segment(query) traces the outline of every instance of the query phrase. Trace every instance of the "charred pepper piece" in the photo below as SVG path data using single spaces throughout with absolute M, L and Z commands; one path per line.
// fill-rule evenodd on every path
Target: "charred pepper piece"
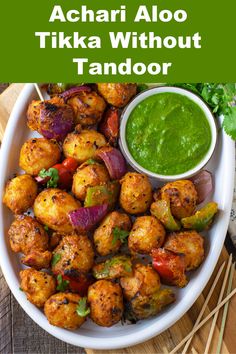
M 212 222 L 214 217 L 218 210 L 218 206 L 217 203 L 213 202 L 209 202 L 209 203 L 199 210 L 193 215 L 189 217 L 183 218 L 182 217 L 181 222 L 184 228 L 189 229 L 193 229 L 197 231 L 202 231 L 208 229 Z
M 85 207 L 88 207 L 97 205 L 101 205 L 105 203 L 107 203 L 108 204 L 110 209 L 112 209 L 117 200 L 119 194 L 120 186 L 118 181 L 112 181 L 104 185 L 100 185 L 93 187 L 89 187 L 87 190 L 85 201 L 84 203 Z
M 125 276 L 131 276 L 132 274 L 132 265 L 130 257 L 123 255 L 120 255 L 116 256 L 112 257 L 114 258 L 109 259 L 102 263 L 98 264 L 93 267 L 93 276 L 97 279 L 113 279 Z
M 168 199 L 158 200 L 156 202 L 152 203 L 151 208 L 150 210 L 152 215 L 153 215 L 159 220 L 160 220 L 167 230 L 172 231 L 177 231 L 181 229 L 181 225 L 179 221 L 175 220 L 171 212 L 170 203 L 171 202 Z

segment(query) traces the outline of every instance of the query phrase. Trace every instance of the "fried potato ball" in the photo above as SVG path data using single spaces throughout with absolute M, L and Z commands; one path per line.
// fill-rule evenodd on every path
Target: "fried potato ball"
M 15 214 L 21 214 L 25 212 L 32 206 L 37 195 L 37 184 L 35 180 L 29 175 L 21 175 L 14 178 L 7 182 L 4 193 L 3 199 L 3 203 Z
M 101 256 L 105 256 L 111 253 L 117 252 L 121 246 L 121 240 L 114 235 L 114 229 L 118 234 L 120 230 L 130 231 L 131 227 L 131 222 L 129 216 L 126 214 L 114 211 L 107 215 L 98 228 L 94 231 L 94 243 L 97 251 Z
M 94 260 L 94 253 L 93 248 L 91 242 L 88 237 L 84 235 L 71 234 L 63 237 L 63 238 L 59 244 L 53 252 L 52 271 L 56 274 L 60 274 L 65 271 L 72 270 L 76 270 L 79 272 L 88 272 L 92 268 Z
M 187 180 L 180 180 L 171 182 L 162 187 L 160 191 L 160 195 L 161 199 L 170 198 L 170 205 L 173 216 L 179 219 L 190 216 L 194 213 L 197 202 L 198 197 L 197 192 L 194 185 L 191 181 Z
M 59 189 L 55 188 L 51 188 L 42 191 L 37 197 L 34 204 L 34 215 L 42 224 L 46 225 L 55 231 L 68 233 L 73 231 L 73 228 L 70 222 L 69 218 L 68 213 L 77 209 L 81 206 L 79 202 L 74 199 L 71 195 Z
M 102 165 L 98 163 L 86 164 L 86 161 L 84 164 L 79 167 L 73 177 L 72 191 L 73 193 L 79 200 L 84 201 L 86 196 L 87 188 L 107 183 L 110 180 L 109 175 L 107 169 Z
M 49 242 L 49 246 L 51 250 L 52 250 L 57 247 L 62 239 L 65 235 L 65 234 L 57 232 L 53 232 L 51 236 L 50 237 Z
M 136 219 L 128 238 L 128 245 L 129 249 L 133 252 L 144 254 L 149 254 L 153 248 L 161 247 L 164 241 L 165 237 L 165 230 L 163 226 L 160 221 L 153 216 L 141 216 Z
M 157 272 L 149 265 L 144 265 L 140 263 L 136 263 L 133 269 L 133 276 L 129 277 L 123 277 L 120 279 L 120 283 L 123 290 L 124 295 L 127 300 L 131 300 L 137 293 L 142 296 L 146 296 L 151 295 L 158 291 L 160 287 L 160 278 Z
M 136 93 L 137 91 L 137 86 L 136 84 L 126 83 L 98 83 L 97 86 L 99 92 L 104 98 L 108 103 L 116 107 L 124 107 L 131 99 Z
M 106 107 L 106 104 L 103 98 L 94 91 L 90 92 L 81 91 L 77 94 L 68 100 L 67 102 L 72 108 L 74 112 L 76 124 L 80 124 L 84 126 L 87 125 L 93 125 L 98 123 L 101 119 L 103 114 Z
M 49 140 L 42 138 L 33 138 L 26 141 L 23 145 L 21 149 L 20 154 L 19 166 L 27 173 L 34 176 L 38 175 L 42 169 L 47 169 L 51 167 L 57 163 L 60 159 L 61 152 L 59 146 L 55 140 Z
M 24 215 L 21 215 L 16 217 L 16 218 L 11 225 L 8 231 L 8 233 L 11 249 L 15 252 L 20 252 L 26 255 L 35 250 L 40 251 L 38 250 L 45 251 L 48 249 L 48 235 L 41 224 L 33 217 Z
M 152 201 L 152 187 L 150 182 L 146 176 L 142 174 L 134 172 L 127 172 L 121 180 L 120 204 L 123 209 L 127 212 L 131 214 L 137 214 L 146 212 L 150 205 Z
M 38 307 L 43 307 L 47 299 L 56 292 L 56 282 L 54 278 L 50 275 L 44 272 L 39 271 L 30 268 L 20 271 L 20 275 L 21 281 L 20 285 L 21 289 L 25 292 L 29 301 Z
M 90 317 L 97 325 L 105 327 L 110 327 L 112 326 L 121 320 L 124 308 L 123 304 L 123 300 L 122 291 L 120 285 L 112 282 L 108 280 L 99 280 L 90 286 L 88 290 L 88 302 L 90 305 Z
M 40 251 L 34 250 L 21 259 L 21 263 L 22 263 L 27 266 L 34 268 L 38 270 L 43 269 L 47 269 L 50 267 L 50 263 L 52 258 L 52 253 L 49 251 Z
M 58 293 L 51 296 L 46 302 L 44 307 L 44 311 L 47 318 L 50 324 L 59 327 L 69 329 L 75 329 L 80 327 L 84 323 L 86 318 L 79 316 L 76 310 L 79 302 L 81 299 L 80 295 L 72 293 Z
M 202 262 L 204 258 L 204 238 L 200 234 L 195 231 L 183 231 L 179 232 L 174 232 L 169 234 L 164 245 L 164 248 L 175 253 L 179 253 L 184 255 L 185 262 L 186 266 L 186 270 L 192 270 L 197 268 Z
M 63 144 L 63 152 L 66 157 L 71 157 L 75 159 L 80 163 L 82 163 L 89 159 L 94 157 L 96 149 L 105 145 L 106 141 L 103 135 L 94 130 L 83 130 L 80 132 L 75 132 L 68 134 Z

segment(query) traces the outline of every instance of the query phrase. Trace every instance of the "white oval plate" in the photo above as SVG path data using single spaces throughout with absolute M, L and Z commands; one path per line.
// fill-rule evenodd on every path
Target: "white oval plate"
M 215 178 L 215 190 L 212 197 L 219 205 L 220 211 L 211 230 L 207 233 L 205 242 L 206 258 L 197 271 L 191 273 L 189 284 L 183 289 L 175 289 L 177 297 L 176 302 L 167 308 L 154 318 L 144 320 L 132 325 L 124 325 L 118 324 L 111 328 L 103 328 L 94 324 L 89 320 L 79 329 L 75 331 L 70 331 L 52 326 L 48 322 L 42 311 L 27 301 L 26 297 L 23 292 L 19 290 L 19 272 L 22 267 L 19 260 L 18 256 L 11 251 L 7 237 L 7 231 L 13 219 L 12 213 L 0 202 L 0 246 L 1 254 L 0 258 L 2 270 L 9 286 L 16 299 L 29 316 L 40 326 L 48 332 L 58 338 L 71 344 L 87 348 L 102 349 L 116 349 L 134 345 L 149 339 L 159 334 L 171 326 L 184 315 L 201 293 L 208 281 L 214 269 L 223 246 L 229 220 L 233 190 L 234 166 L 234 142 L 220 129 L 215 153 L 206 168 L 212 172 Z M 29 131 L 26 125 L 26 108 L 32 99 L 38 99 L 33 84 L 27 84 L 18 98 L 9 120 L 2 144 L 0 159 L 0 199 L 1 201 L 5 183 L 15 172 L 19 172 L 18 166 L 19 154 L 22 144 L 27 138 L 38 135 Z

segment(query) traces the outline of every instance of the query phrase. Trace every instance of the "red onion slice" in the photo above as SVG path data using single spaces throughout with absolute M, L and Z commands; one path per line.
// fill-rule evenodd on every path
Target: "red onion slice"
M 194 176 L 190 179 L 194 184 L 198 194 L 198 204 L 202 203 L 212 191 L 213 189 L 213 181 L 211 172 L 210 172 L 206 170 L 203 170 L 198 173 L 198 174 Z
M 82 233 L 90 230 L 94 228 L 96 225 L 98 223 L 105 217 L 107 213 L 109 208 L 109 204 L 105 204 L 96 206 L 88 207 L 83 207 L 77 210 L 73 211 L 69 213 L 69 218 L 72 225 L 78 232 L 82 232 Z
M 111 178 L 111 179 L 115 180 L 119 179 L 125 174 L 127 169 L 125 160 L 123 156 L 119 150 L 113 147 L 102 147 L 96 151 L 96 156 L 97 156 L 101 159 L 102 159 L 108 171 Z
M 86 85 L 81 85 L 83 86 L 76 86 L 69 89 L 61 93 L 60 96 L 61 97 L 66 101 L 72 97 L 75 96 L 82 91 L 89 92 L 93 91 L 92 90 L 91 87 Z

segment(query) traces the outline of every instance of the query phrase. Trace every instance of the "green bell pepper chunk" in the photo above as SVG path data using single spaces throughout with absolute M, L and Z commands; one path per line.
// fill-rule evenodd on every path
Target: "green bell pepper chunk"
M 184 228 L 189 229 L 193 229 L 197 231 L 201 231 L 205 230 L 210 226 L 212 222 L 214 217 L 218 210 L 218 204 L 214 202 L 210 202 L 198 211 L 193 215 L 189 217 L 183 218 L 182 217 L 181 222 Z
M 109 204 L 110 209 L 112 209 L 117 200 L 119 194 L 120 186 L 119 182 L 118 181 L 114 181 L 112 182 L 108 182 L 108 183 L 104 185 L 100 185 L 93 187 L 89 187 L 87 190 L 86 196 L 84 204 L 85 207 L 89 207 L 97 205 L 101 205 L 105 203 Z
M 155 216 L 158 220 L 160 220 L 167 230 L 172 231 L 177 231 L 181 229 L 181 225 L 173 216 L 171 212 L 170 203 L 171 202 L 167 199 L 161 199 L 163 200 L 158 200 L 151 205 L 151 214 Z
M 125 276 L 129 276 L 132 275 L 132 265 L 130 257 L 123 255 L 119 256 L 114 256 L 113 258 L 109 259 L 102 263 L 98 264 L 93 267 L 93 276 L 97 279 L 113 279 Z

